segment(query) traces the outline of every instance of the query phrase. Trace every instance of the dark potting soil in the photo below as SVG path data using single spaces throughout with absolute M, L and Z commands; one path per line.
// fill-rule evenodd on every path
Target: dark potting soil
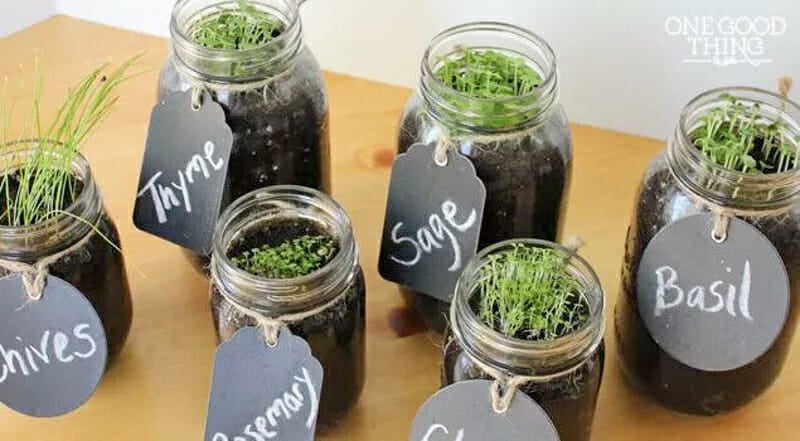
M 324 382 L 321 394 L 317 431 L 323 431 L 337 425 L 357 402 L 364 384 L 365 376 L 365 332 L 366 290 L 363 272 L 359 267 L 342 300 L 319 314 L 289 325 L 291 332 L 307 341 L 313 354 L 323 366 Z M 309 220 L 286 219 L 244 235 L 232 245 L 228 254 L 232 257 L 246 250 L 266 245 L 276 245 L 300 236 L 327 234 L 323 227 Z M 214 283 L 212 287 L 211 302 L 212 314 L 219 342 L 229 340 L 240 328 L 257 325 L 252 318 L 236 313 L 229 301 L 222 295 Z
M 555 241 L 559 239 L 571 178 L 571 152 L 571 138 L 558 139 L 561 135 L 545 136 L 536 132 L 522 135 L 515 139 L 493 143 L 489 146 L 473 144 L 467 153 L 461 151 L 474 165 L 478 176 L 484 184 L 487 192 L 478 249 L 512 238 L 534 238 Z M 419 312 L 429 329 L 441 334 L 446 327 L 449 304 L 401 286 L 401 292 L 407 304 Z M 398 152 L 403 153 L 423 136 L 419 118 L 412 117 L 404 119 L 399 133 Z
M 572 372 L 543 383 L 528 382 L 522 385 L 519 390 L 530 397 L 543 408 L 554 424 L 561 441 L 590 441 L 593 420 L 604 368 L 605 348 L 602 342 L 598 348 L 581 367 Z M 445 350 L 442 377 L 442 387 L 447 386 L 456 382 L 474 379 L 482 379 L 493 380 L 490 376 L 471 362 L 461 347 L 455 340 L 449 338 Z M 531 440 L 536 439 L 536 434 L 531 434 Z M 487 401 L 490 395 L 487 390 Z
M 673 358 L 654 341 L 639 314 L 636 288 L 636 275 L 643 252 L 654 236 L 668 224 L 676 220 L 700 212 L 677 186 L 675 180 L 664 164 L 658 171 L 647 176 L 638 196 L 632 224 L 628 231 L 625 258 L 622 271 L 622 292 L 615 311 L 615 332 L 622 369 L 633 384 L 670 408 L 691 414 L 714 415 L 733 410 L 751 401 L 765 391 L 779 375 L 788 353 L 796 325 L 800 301 L 800 210 L 796 209 L 788 215 L 745 220 L 760 230 L 775 247 L 786 265 L 791 291 L 789 312 L 785 326 L 771 348 L 754 362 L 737 369 L 719 372 L 702 371 L 687 366 Z
M 109 366 L 116 358 L 126 341 L 132 322 L 132 305 L 123 256 L 98 234 L 93 234 L 85 245 L 60 259 L 49 267 L 49 273 L 66 281 L 83 293 L 95 309 L 104 327 L 107 341 Z M 104 210 L 95 227 L 119 248 L 120 246 L 119 236 L 115 225 Z M 0 206 L 5 206 L 5 199 L 0 195 Z M 0 277 L 5 275 L 4 270 L 0 269 Z M 81 186 L 79 183 L 76 194 L 80 193 Z M 72 245 L 64 243 L 64 249 Z

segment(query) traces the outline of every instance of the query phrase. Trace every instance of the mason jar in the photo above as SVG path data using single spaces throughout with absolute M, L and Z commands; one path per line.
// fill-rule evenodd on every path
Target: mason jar
M 437 145 L 442 142 L 469 159 L 474 165 L 478 176 L 486 188 L 486 199 L 479 241 L 479 249 L 509 238 L 528 237 L 557 241 L 560 235 L 572 168 L 572 139 L 567 117 L 558 100 L 559 88 L 555 54 L 540 36 L 521 28 L 507 24 L 482 22 L 460 25 L 444 31 L 432 40 L 422 59 L 420 85 L 404 109 L 398 135 L 398 153 L 404 153 L 414 143 Z M 542 78 L 541 84 L 528 94 L 504 99 L 475 98 L 451 88 L 436 77 L 436 71 L 443 59 L 464 48 L 489 49 L 524 59 Z M 429 328 L 441 332 L 445 327 L 448 304 L 401 286 L 406 301 L 421 314 Z
M 597 275 L 585 260 L 573 252 L 557 244 L 540 240 L 516 239 L 501 242 L 484 249 L 467 265 L 458 282 L 450 310 L 450 321 L 443 353 L 442 382 L 444 386 L 471 379 L 494 379 L 481 366 L 487 366 L 507 377 L 516 376 L 531 378 L 520 385 L 516 393 L 525 393 L 541 406 L 552 421 L 562 441 L 589 441 L 604 367 L 604 295 Z M 518 245 L 555 249 L 569 256 L 568 271 L 578 281 L 589 308 L 589 316 L 585 323 L 576 331 L 555 339 L 535 341 L 509 337 L 488 326 L 474 311 L 471 301 L 480 282 L 482 269 L 491 262 L 491 255 L 513 250 Z
M 208 91 L 215 102 L 222 106 L 233 135 L 233 139 L 221 209 L 252 190 L 272 185 L 288 184 L 305 186 L 330 193 L 329 115 L 326 91 L 321 70 L 313 55 L 304 44 L 302 24 L 297 0 L 249 0 L 250 4 L 268 13 L 283 24 L 282 34 L 267 43 L 250 49 L 211 49 L 196 43 L 192 38 L 193 25 L 225 8 L 237 8 L 237 0 L 179 0 L 173 8 L 170 26 L 171 50 L 160 76 L 158 96 L 160 101 L 173 92 L 195 89 Z
M 251 315 L 259 314 L 269 318 L 301 314 L 329 305 L 323 310 L 301 320 L 287 324 L 292 333 L 306 340 L 313 354 L 323 366 L 324 379 L 319 408 L 318 429 L 323 430 L 337 424 L 357 402 L 365 380 L 365 283 L 349 218 L 341 206 L 328 196 L 316 190 L 297 186 L 275 186 L 251 192 L 231 204 L 222 215 L 215 233 L 211 271 L 211 306 L 214 323 L 220 342 L 228 340 L 242 327 L 257 326 Z M 247 239 L 264 231 L 265 227 L 289 221 L 310 225 L 334 239 L 338 245 L 338 252 L 326 265 L 308 275 L 285 279 L 271 279 L 253 275 L 235 266 L 231 259 L 231 250 L 241 247 Z
M 763 393 L 779 375 L 788 353 L 796 325 L 800 291 L 800 169 L 770 174 L 743 173 L 727 169 L 712 162 L 693 143 L 690 135 L 707 112 L 722 108 L 729 102 L 727 96 L 733 96 L 743 105 L 758 110 L 760 118 L 767 122 L 782 121 L 788 139 L 795 140 L 800 133 L 800 108 L 794 103 L 767 91 L 749 88 L 725 88 L 705 92 L 691 101 L 681 113 L 677 126 L 664 152 L 659 153 L 645 173 L 637 194 L 631 223 L 628 231 L 620 295 L 615 310 L 616 334 L 622 369 L 630 381 L 663 405 L 692 414 L 712 415 L 736 409 Z M 658 233 L 682 219 L 701 214 L 711 215 L 710 207 L 719 207 L 738 214 L 734 217 L 752 226 L 765 237 L 782 259 L 788 276 L 790 294 L 785 323 L 770 347 L 753 361 L 735 369 L 708 370 L 692 367 L 672 356 L 656 341 L 644 321 L 638 307 L 637 278 L 643 254 Z M 763 296 L 776 296 L 777 292 L 759 292 Z M 740 345 L 746 342 L 737 340 L 728 344 Z
M 120 244 L 117 228 L 106 212 L 99 189 L 92 175 L 89 164 L 82 155 L 77 154 L 72 162 L 72 174 L 77 180 L 79 191 L 71 205 L 63 210 L 69 214 L 59 214 L 35 224 L 23 226 L 0 225 L 0 259 L 16 261 L 32 264 L 44 258 L 71 248 L 91 235 L 80 247 L 62 257 L 48 267 L 48 272 L 77 288 L 88 300 L 98 314 L 106 335 L 109 363 L 115 360 L 126 341 L 132 322 L 132 302 L 122 253 L 118 251 Z M 22 163 L 36 151 L 33 147 L 10 150 L 0 155 L 0 163 L 9 164 Z M 0 278 L 9 274 L 0 267 Z M 13 173 L 16 169 L 12 168 L 7 171 Z

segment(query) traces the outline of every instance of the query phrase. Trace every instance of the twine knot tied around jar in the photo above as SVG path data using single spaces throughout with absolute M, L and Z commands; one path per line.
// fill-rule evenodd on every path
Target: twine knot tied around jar
M 58 252 L 47 256 L 33 263 L 28 263 L 12 260 L 4 259 L 0 259 L 0 268 L 4 269 L 10 273 L 20 275 L 27 295 L 31 301 L 37 301 L 41 299 L 46 285 L 46 279 L 49 274 L 49 267 L 65 256 L 75 252 L 84 246 L 94 234 L 93 228 L 83 238 L 64 250 Z

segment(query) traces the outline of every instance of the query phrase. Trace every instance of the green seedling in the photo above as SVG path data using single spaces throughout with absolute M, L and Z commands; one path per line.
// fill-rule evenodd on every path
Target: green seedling
M 437 80 L 452 89 L 467 96 L 463 98 L 452 97 L 451 102 L 459 111 L 469 114 L 481 115 L 481 124 L 491 129 L 500 129 L 515 126 L 525 121 L 528 116 L 520 113 L 529 109 L 537 100 L 535 92 L 544 80 L 525 58 L 510 55 L 494 50 L 483 50 L 467 48 L 462 48 L 454 53 L 441 59 L 434 72 Z
M 519 244 L 510 249 L 489 256 L 488 261 L 480 270 L 479 282 L 471 301 L 473 308 L 483 322 L 509 337 L 538 341 L 556 339 L 579 329 L 589 319 L 589 307 L 580 282 L 568 269 L 570 255 L 558 250 Z
M 699 126 L 692 131 L 690 135 L 695 146 L 710 160 L 730 170 L 746 173 L 757 174 L 782 173 L 797 168 L 800 155 L 800 140 L 787 137 L 785 124 L 781 121 L 769 121 L 763 118 L 760 104 L 745 105 L 731 95 L 725 94 L 721 96 L 728 102 L 723 106 L 712 109 L 702 118 Z
M 219 7 L 217 11 L 198 20 L 191 28 L 191 38 L 197 43 L 205 47 L 213 49 L 221 49 L 244 50 L 258 47 L 268 43 L 281 35 L 284 26 L 282 22 L 272 15 L 258 8 L 249 1 L 245 0 L 239 0 L 234 7 Z
M 76 198 L 81 184 L 73 173 L 72 164 L 80 149 L 102 120 L 108 115 L 118 98 L 115 94 L 122 83 L 131 77 L 128 72 L 141 56 L 137 56 L 125 62 L 112 72 L 106 73 L 109 65 L 104 65 L 91 72 L 71 88 L 53 120 L 48 126 L 42 123 L 40 116 L 40 106 L 43 80 L 41 70 L 37 64 L 33 101 L 29 115 L 24 120 L 21 130 L 12 136 L 10 128 L 15 105 L 8 95 L 8 80 L 4 83 L 0 106 L 3 117 L 0 134 L 3 150 L 11 152 L 0 165 L 0 225 L 13 226 L 29 226 L 43 221 L 64 211 Z M 33 147 L 32 153 L 16 154 L 15 149 Z
M 276 246 L 266 245 L 243 252 L 237 256 L 231 258 L 232 263 L 237 267 L 251 274 L 265 278 L 282 279 L 300 277 L 311 273 L 321 268 L 331 260 L 338 251 L 337 244 L 331 237 L 320 235 L 305 235 L 284 242 Z

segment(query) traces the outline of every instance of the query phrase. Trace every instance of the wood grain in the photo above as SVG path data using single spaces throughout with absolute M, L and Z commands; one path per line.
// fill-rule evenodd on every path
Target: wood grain
M 65 441 L 108 440 L 121 441 L 162 440 L 196 440 L 202 437 L 212 358 L 215 344 L 207 299 L 207 281 L 191 269 L 179 248 L 133 229 L 131 214 L 150 111 L 155 102 L 156 78 L 168 46 L 165 40 L 62 17 L 56 17 L 0 41 L 0 72 L 11 77 L 11 90 L 21 103 L 30 102 L 35 49 L 39 51 L 47 79 L 44 102 L 45 115 L 52 114 L 67 85 L 76 81 L 85 71 L 105 61 L 118 62 L 145 50 L 144 74 L 124 85 L 119 105 L 84 150 L 100 183 L 108 209 L 121 231 L 134 298 L 135 318 L 131 336 L 120 360 L 111 368 L 93 400 L 71 415 L 49 420 L 31 419 L 0 408 L 0 440 Z M 409 90 L 336 74 L 326 74 L 331 103 L 334 194 L 352 216 L 368 284 L 368 383 L 359 405 L 343 425 L 322 438 L 326 440 L 405 440 L 416 408 L 437 388 L 440 356 L 435 342 L 426 333 L 400 338 L 389 324 L 389 314 L 402 306 L 396 287 L 380 279 L 376 271 L 378 246 L 397 122 Z M 778 383 L 767 393 L 747 408 L 719 418 L 690 417 L 666 411 L 626 386 L 613 355 L 609 357 L 594 430 L 596 441 L 686 440 L 764 441 L 796 439 L 800 424 L 800 338 Z M 589 245 L 582 251 L 599 272 L 612 307 L 617 293 L 624 238 L 636 186 L 651 157 L 664 146 L 657 141 L 576 125 L 574 129 L 575 167 L 565 233 L 581 235 Z M 609 308 L 607 334 L 610 354 L 615 354 L 611 316 L 613 308 Z

